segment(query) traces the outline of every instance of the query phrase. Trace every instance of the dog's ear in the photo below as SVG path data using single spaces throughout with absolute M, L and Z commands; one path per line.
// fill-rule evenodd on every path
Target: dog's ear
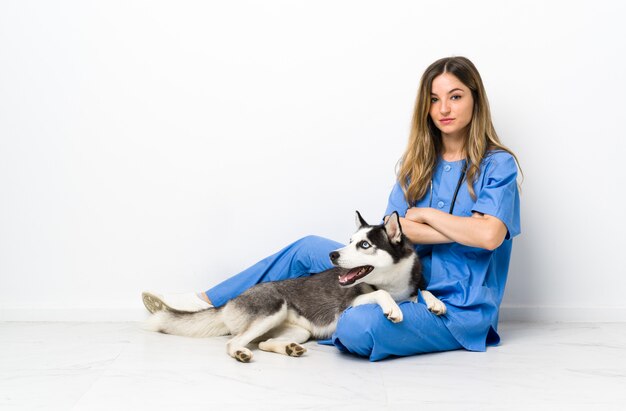
M 357 230 L 367 226 L 369 226 L 369 224 L 363 219 L 358 210 L 356 212 L 356 216 L 355 223 L 356 221 Z
M 402 231 L 400 224 L 398 212 L 394 211 L 387 220 L 384 225 L 386 232 L 391 243 L 396 244 L 401 243 Z

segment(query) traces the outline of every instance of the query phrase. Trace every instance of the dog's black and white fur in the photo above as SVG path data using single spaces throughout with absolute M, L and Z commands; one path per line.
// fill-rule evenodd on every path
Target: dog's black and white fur
M 347 246 L 330 253 L 330 259 L 335 267 L 321 273 L 305 277 L 258 284 L 219 308 L 212 308 L 194 313 L 160 311 L 152 315 L 145 324 L 147 329 L 169 334 L 203 337 L 233 334 L 227 345 L 227 354 L 242 362 L 250 362 L 253 353 L 246 346 L 253 341 L 260 341 L 259 349 L 299 357 L 307 350 L 300 345 L 311 338 L 320 339 L 329 338 L 334 331 L 340 314 L 349 307 L 372 303 L 378 304 L 388 319 L 393 322 L 400 322 L 404 318 L 397 302 L 417 297 L 418 288 L 424 289 L 421 273 L 421 265 L 412 245 L 402 232 L 398 214 L 394 212 L 383 225 L 368 225 L 357 211 L 356 218 L 358 229 Z M 430 311 L 438 315 L 446 313 L 446 306 L 428 291 L 423 290 L 422 294 Z

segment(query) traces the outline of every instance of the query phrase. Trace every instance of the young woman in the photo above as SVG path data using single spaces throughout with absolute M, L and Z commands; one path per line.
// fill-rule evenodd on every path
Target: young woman
M 442 58 L 430 65 L 422 76 L 415 105 L 408 145 L 400 161 L 396 184 L 391 191 L 385 217 L 395 211 L 399 213 L 404 234 L 413 242 L 422 262 L 427 289 L 447 305 L 447 314 L 439 317 L 429 312 L 420 295 L 418 302 L 401 302 L 404 321 L 396 324 L 389 321 L 376 304 L 349 308 L 342 314 L 332 339 L 325 342 L 336 346 L 341 350 L 367 357 L 373 362 L 391 356 L 406 356 L 421 353 L 460 349 L 483 351 L 500 340 L 497 333 L 498 313 L 507 277 L 513 237 L 520 233 L 520 211 L 517 179 L 518 169 L 516 156 L 500 142 L 493 126 L 486 94 L 480 75 L 471 61 L 463 57 Z M 144 293 L 144 303 L 150 312 L 170 308 L 194 311 L 214 305 L 219 307 L 255 284 L 313 274 L 333 267 L 327 255 L 344 244 L 316 236 L 307 236 L 202 294 L 162 295 Z

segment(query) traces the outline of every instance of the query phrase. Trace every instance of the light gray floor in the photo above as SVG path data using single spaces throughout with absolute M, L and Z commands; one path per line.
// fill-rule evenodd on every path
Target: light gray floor
M 483 353 L 460 351 L 424 355 L 372 363 L 311 342 L 307 343 L 308 353 L 300 359 L 256 351 L 253 363 L 241 364 L 226 355 L 224 344 L 227 338 L 197 339 L 178 337 L 141 331 L 136 323 L 12 323 L 0 323 L 0 410 L 20 409 L 135 410 L 145 409 L 202 410 L 244 409 L 248 410 L 337 409 L 347 410 L 382 409 L 449 410 L 509 410 L 513 409 L 546 410 L 626 410 L 626 324 L 563 324 L 501 323 L 502 344 Z

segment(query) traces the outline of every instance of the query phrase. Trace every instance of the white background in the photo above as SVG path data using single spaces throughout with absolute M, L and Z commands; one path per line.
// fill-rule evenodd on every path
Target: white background
M 315 234 L 346 242 L 354 228 L 354 209 L 373 222 L 381 218 L 394 178 L 395 165 L 405 147 L 419 78 L 426 67 L 441 56 L 468 56 L 480 69 L 490 100 L 495 126 L 502 139 L 519 157 L 525 176 L 522 187 L 522 235 L 516 238 L 502 314 L 507 319 L 626 321 L 624 250 L 624 144 L 625 3 L 607 0 L 550 2 L 450 1 L 445 2 L 295 1 L 1 1 L 0 6 L 0 319 L 142 319 L 141 290 L 202 291 L 304 235 Z

